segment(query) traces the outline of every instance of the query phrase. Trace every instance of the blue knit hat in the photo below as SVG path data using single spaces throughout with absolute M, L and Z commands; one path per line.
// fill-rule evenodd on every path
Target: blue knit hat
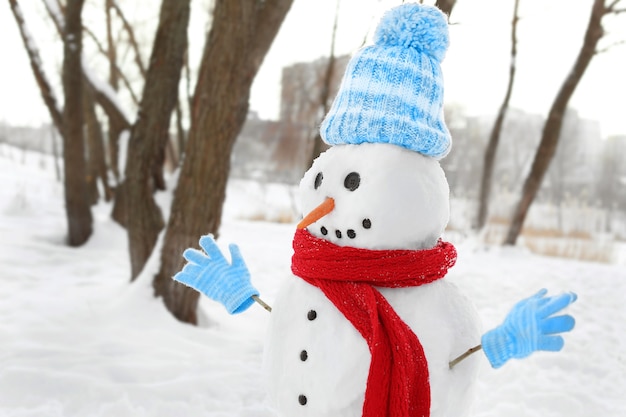
M 440 65 L 448 46 L 448 29 L 445 15 L 437 7 L 418 4 L 404 4 L 388 11 L 382 18 L 375 32 L 373 45 L 362 48 L 350 60 L 337 95 L 320 128 L 322 139 L 330 145 L 344 144 L 383 143 L 395 144 L 437 159 L 443 158 L 450 151 L 451 139 L 443 117 L 443 79 Z

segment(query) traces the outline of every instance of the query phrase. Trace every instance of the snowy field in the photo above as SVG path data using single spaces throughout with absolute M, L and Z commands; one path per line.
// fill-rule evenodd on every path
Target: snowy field
M 55 179 L 51 160 L 0 145 L 0 417 L 105 417 L 197 417 L 276 417 L 266 397 L 261 367 L 264 333 L 269 314 L 257 305 L 239 316 L 229 317 L 221 307 L 203 298 L 200 327 L 179 324 L 165 311 L 160 301 L 151 297 L 150 270 L 130 285 L 125 231 L 109 219 L 110 205 L 101 204 L 94 208 L 95 232 L 88 244 L 76 250 L 64 245 L 65 223 L 62 186 Z M 552 293 L 574 290 L 580 298 L 568 311 L 577 318 L 577 327 L 567 336 L 564 350 L 558 354 L 540 353 L 493 371 L 484 358 L 472 417 L 626 416 L 626 395 L 626 268 L 622 265 L 597 264 L 536 256 L 517 248 L 484 247 L 471 237 L 445 236 L 457 245 L 459 260 L 448 276 L 475 302 L 487 330 L 500 322 L 514 302 L 546 286 Z M 244 220 L 251 218 L 283 218 L 293 204 L 282 189 L 235 182 L 230 184 L 220 245 L 238 242 L 262 296 L 270 305 L 282 280 L 290 279 L 291 238 L 295 225 Z M 152 259 L 147 269 L 154 270 L 156 263 Z M 168 195 L 160 197 L 167 209 Z

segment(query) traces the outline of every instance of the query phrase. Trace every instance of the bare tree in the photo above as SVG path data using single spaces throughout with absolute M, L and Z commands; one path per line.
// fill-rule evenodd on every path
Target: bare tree
M 103 149 L 103 140 L 101 128 L 95 112 L 95 96 L 99 95 L 104 103 L 125 123 L 125 118 L 119 109 L 106 92 L 94 87 L 94 80 L 86 76 L 82 60 L 82 34 L 84 29 L 81 17 L 83 2 L 72 2 L 62 9 L 59 3 L 46 2 L 47 10 L 52 17 L 64 44 L 64 56 L 62 76 L 65 98 L 65 109 L 58 109 L 55 97 L 42 69 L 41 62 L 33 40 L 28 34 L 23 16 L 19 10 L 17 1 L 11 0 L 10 2 L 28 52 L 35 77 L 53 121 L 63 140 L 64 171 L 66 209 L 68 220 L 68 244 L 73 245 L 80 245 L 90 237 L 92 226 L 92 218 L 89 206 L 96 201 L 98 195 L 96 180 L 101 179 L 106 200 L 110 199 L 113 193 L 108 185 L 108 175 Z M 77 24 L 79 33 L 69 31 L 74 30 Z M 69 21 L 71 11 L 73 22 Z
M 114 98 L 114 93 L 108 84 L 96 79 L 95 74 L 83 63 L 81 67 L 83 77 L 84 77 L 87 87 L 93 91 L 95 100 L 106 114 L 110 121 L 116 125 L 121 130 L 125 130 L 130 129 L 131 123 L 118 103 Z M 58 6 L 58 4 L 51 1 L 44 1 L 46 9 L 54 24 L 60 37 L 65 40 L 65 19 L 64 15 L 65 11 Z
M 161 256 L 161 267 L 153 282 L 156 294 L 162 296 L 167 307 L 180 321 L 196 323 L 197 292 L 170 279 L 183 266 L 184 260 L 181 255 L 185 248 L 197 245 L 199 234 L 211 233 L 218 235 L 233 144 L 244 123 L 248 110 L 251 84 L 293 0 L 216 0 L 213 15 L 213 23 L 206 42 L 191 110 L 191 126 L 178 184 L 175 192 Z
M 63 118 L 64 160 L 65 196 L 66 211 L 68 220 L 68 243 L 72 246 L 82 245 L 92 233 L 92 215 L 86 187 L 86 173 L 83 128 L 83 89 L 81 56 L 82 44 L 82 21 L 81 16 L 83 4 L 83 0 L 69 0 L 66 9 L 63 70 L 62 74 L 65 99 Z
M 57 131 L 54 126 L 51 126 L 50 129 L 52 145 L 52 150 L 53 158 L 54 162 L 55 174 L 57 181 L 61 182 L 61 170 L 59 162 L 59 153 L 57 141 Z
M 331 43 L 329 56 L 320 91 L 319 104 L 319 113 L 317 122 L 314 127 L 316 132 L 316 134 L 313 140 L 313 147 L 311 157 L 307 168 L 311 166 L 314 160 L 324 151 L 328 149 L 328 145 L 323 142 L 318 126 L 323 118 L 329 110 L 329 103 L 331 92 L 331 85 L 333 78 L 333 72 L 335 68 L 335 54 L 336 36 L 338 23 L 340 0 L 337 0 L 331 38 Z
M 504 244 L 514 246 L 520 233 L 529 209 L 541 185 L 542 181 L 556 150 L 563 122 L 564 115 L 569 101 L 586 70 L 597 51 L 597 46 L 604 33 L 602 19 L 607 15 L 625 11 L 616 7 L 624 0 L 610 0 L 607 5 L 604 0 L 594 0 L 583 43 L 572 69 L 569 73 L 559 91 L 552 105 L 542 132 L 542 137 L 529 174 L 524 184 L 521 198 L 517 206 Z
M 155 172 L 161 172 L 166 144 L 169 139 L 169 127 L 171 115 L 178 99 L 178 88 L 187 40 L 187 31 L 190 9 L 190 0 L 163 0 L 160 12 L 159 21 L 136 124 L 132 128 L 125 171 L 125 180 L 118 193 L 122 194 L 116 204 L 125 206 L 131 264 L 131 279 L 136 278 L 143 268 L 154 247 L 158 235 L 164 225 L 163 216 L 153 197 L 156 186 L 154 179 Z
M 112 17 L 111 9 L 113 8 L 113 0 L 106 0 L 105 5 L 107 44 L 106 52 L 109 64 L 109 83 L 114 91 L 118 91 L 118 76 L 119 74 L 117 62 L 117 48 L 113 38 Z M 119 138 L 123 130 L 121 126 L 117 125 L 111 120 L 109 120 L 108 127 L 108 145 L 110 160 L 110 164 L 111 170 L 117 183 L 120 181 L 120 172 L 118 164 L 119 156 Z
M 516 70 L 517 40 L 517 25 L 519 18 L 518 14 L 519 0 L 515 0 L 511 31 L 511 57 L 509 69 L 509 78 L 507 88 L 504 99 L 500 107 L 490 135 L 489 141 L 484 156 L 483 168 L 480 188 L 479 205 L 477 224 L 477 228 L 481 229 L 485 226 L 487 219 L 489 202 L 492 186 L 492 181 L 495 159 L 504 120 L 509 104 L 512 93 Z
M 87 184 L 87 198 L 90 203 L 95 203 L 98 197 L 97 181 L 99 177 L 103 185 L 104 196 L 107 201 L 112 198 L 113 192 L 108 183 L 108 174 L 104 149 L 104 139 L 100 123 L 96 115 L 95 104 L 99 104 L 108 116 L 111 126 L 118 131 L 126 130 L 131 126 L 120 106 L 115 99 L 110 86 L 100 82 L 86 65 L 84 60 L 79 59 L 79 78 L 76 82 L 82 82 L 81 89 L 83 95 L 81 100 L 82 114 L 80 121 L 83 125 L 82 129 L 87 139 L 84 143 L 83 153 L 86 157 L 84 180 Z M 68 7 L 63 7 L 58 0 L 44 2 L 47 11 L 65 45 L 68 39 L 66 17 Z M 104 49 L 95 36 L 81 23 L 81 33 L 87 33 L 102 52 Z M 73 119 L 72 123 L 78 123 L 78 119 Z
M 95 44 L 100 53 L 106 57 L 109 65 L 109 78 L 108 82 L 113 92 L 117 93 L 120 81 L 124 84 L 134 104 L 138 107 L 139 101 L 128 77 L 118 65 L 117 50 L 117 43 L 114 39 L 113 34 L 113 18 L 112 13 L 114 10 L 121 21 L 122 21 L 124 32 L 128 34 L 129 42 L 135 53 L 135 62 L 137 63 L 141 76 L 145 80 L 145 68 L 142 62 L 135 36 L 133 28 L 129 23 L 118 4 L 113 0 L 105 0 L 104 5 L 106 29 L 106 48 L 94 33 L 87 27 L 83 27 L 84 33 L 88 35 Z M 113 118 L 109 117 L 108 130 L 108 151 L 110 158 L 110 168 L 118 184 L 120 180 L 120 169 L 118 165 L 119 155 L 119 139 L 123 131 L 131 127 L 126 124 L 121 124 Z M 113 219 L 117 219 L 118 213 L 114 212 Z
M 113 31 L 111 11 L 113 7 L 113 0 L 105 0 L 106 31 L 107 41 L 107 46 L 106 50 L 109 66 L 109 82 L 112 88 L 117 91 L 118 87 L 117 54 L 117 48 L 113 36 Z
M 110 201 L 113 197 L 113 192 L 108 181 L 108 170 L 105 157 L 104 144 L 104 138 L 101 124 L 96 113 L 96 109 L 95 100 L 93 96 L 93 91 L 83 85 L 83 103 L 86 141 L 87 149 L 87 182 L 93 197 L 91 201 L 93 205 L 99 200 L 99 193 L 97 185 L 98 179 L 102 185 L 105 201 Z
M 550 200 L 554 202 L 557 207 L 561 206 L 566 196 L 573 190 L 570 184 L 576 172 L 579 168 L 582 161 L 578 160 L 582 144 L 580 119 L 576 110 L 572 108 L 567 108 L 565 113 L 559 142 L 552 161 L 546 173 L 546 179 L 539 193 L 539 199 L 545 193 Z M 561 229 L 561 223 L 559 218 L 558 228 Z M 577 184 L 577 188 L 580 188 L 580 184 Z

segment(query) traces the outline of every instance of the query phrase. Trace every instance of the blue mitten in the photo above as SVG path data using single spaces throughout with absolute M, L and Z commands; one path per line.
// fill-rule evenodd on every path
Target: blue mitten
M 544 297 L 548 291 L 543 289 L 533 296 L 518 302 L 510 312 L 502 325 L 482 335 L 482 347 L 493 368 L 498 368 L 511 358 L 523 358 L 538 350 L 551 351 L 558 351 L 562 349 L 564 342 L 562 337 L 556 334 L 572 330 L 575 324 L 574 318 L 569 315 L 550 317 L 575 301 L 578 297 L 573 293 L 567 293 L 556 296 Z
M 187 265 L 172 278 L 198 291 L 210 298 L 224 305 L 230 314 L 235 314 L 243 312 L 255 302 L 251 297 L 260 293 L 251 285 L 249 272 L 244 262 L 238 247 L 234 244 L 229 245 L 232 263 L 228 262 L 222 254 L 212 236 L 208 235 L 200 237 L 199 244 L 206 253 L 189 247 L 183 254 L 184 258 L 188 261 Z

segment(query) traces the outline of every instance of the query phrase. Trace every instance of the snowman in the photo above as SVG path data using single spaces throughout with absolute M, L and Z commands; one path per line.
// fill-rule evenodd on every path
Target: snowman
M 435 7 L 418 4 L 404 4 L 387 12 L 377 27 L 373 45 L 362 48 L 351 58 L 336 99 L 321 126 L 322 138 L 332 147 L 316 159 L 300 183 L 301 205 L 304 215 L 295 232 L 292 276 L 279 291 L 272 310 L 263 362 L 268 376 L 268 391 L 280 417 L 456 417 L 468 415 L 480 357 L 471 353 L 482 350 L 495 369 L 511 358 L 523 358 L 538 350 L 559 351 L 564 343 L 559 333 L 573 329 L 574 319 L 568 315 L 553 316 L 577 298 L 570 293 L 547 297 L 545 289 L 515 305 L 501 326 L 481 335 L 478 317 L 471 302 L 444 276 L 457 260 L 455 248 L 441 238 L 449 218 L 449 187 L 438 161 L 450 152 L 451 140 L 443 119 L 443 88 L 440 64 L 449 43 L 445 15 Z M 222 303 L 230 313 L 241 313 L 259 299 L 237 245 L 229 245 L 232 261 L 228 262 L 211 236 L 202 236 L 199 243 L 203 250 L 189 249 L 183 254 L 189 263 L 173 278 Z

